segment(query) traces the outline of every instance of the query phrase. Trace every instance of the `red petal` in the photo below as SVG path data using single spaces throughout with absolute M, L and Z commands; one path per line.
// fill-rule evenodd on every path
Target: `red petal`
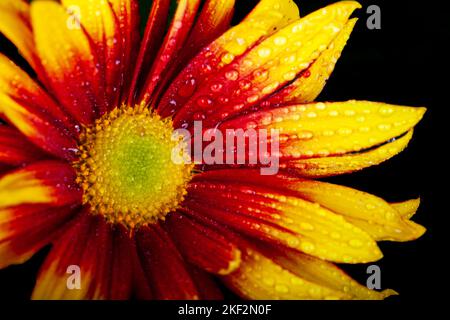
M 211 276 L 206 272 L 194 266 L 190 266 L 189 270 L 192 277 L 195 283 L 199 293 L 202 300 L 223 300 L 223 295 L 217 284 Z
M 119 42 L 116 47 L 120 48 L 120 65 L 121 69 L 119 75 L 118 81 L 115 86 L 122 89 L 121 101 L 124 102 L 128 98 L 128 94 L 132 79 L 139 48 L 140 36 L 139 25 L 140 27 L 139 6 L 137 0 L 109 0 L 118 23 L 119 31 Z
M 193 221 L 189 218 L 179 213 L 175 213 L 167 216 L 166 224 L 181 253 L 193 264 L 209 272 L 219 274 L 227 274 L 232 272 L 239 266 L 240 260 L 240 252 L 236 245 L 230 242 L 220 234 L 212 230 Z
M 60 239 L 54 242 L 54 246 L 45 261 L 40 271 L 32 297 L 34 299 L 106 299 L 109 295 L 109 284 L 111 273 L 110 269 L 112 245 L 112 237 L 111 226 L 100 216 L 92 216 L 86 209 L 71 225 L 62 235 Z M 71 266 L 79 267 L 80 273 L 80 289 L 69 288 L 71 272 L 67 270 Z
M 34 143 L 41 148 L 59 157 L 69 160 L 73 160 L 76 146 L 75 138 L 77 137 L 79 128 L 74 120 L 65 114 L 53 100 L 23 71 L 7 58 L 0 54 L 0 69 L 3 71 L 0 75 L 0 116 L 8 122 L 12 123 L 16 127 Z
M 111 275 L 111 280 L 109 291 L 109 299 L 116 300 L 122 300 L 127 299 L 132 295 L 133 273 L 133 264 L 129 262 L 132 261 L 132 251 L 136 249 L 132 245 L 127 231 L 120 224 L 113 230 L 112 254 L 111 267 L 110 265 Z
M 238 56 L 245 52 L 263 37 L 272 33 L 279 28 L 298 18 L 298 10 L 294 3 L 287 0 L 280 1 L 270 0 L 262 0 L 240 24 L 230 29 L 213 42 L 201 50 L 199 54 L 190 61 L 189 63 L 171 84 L 158 105 L 158 112 L 164 117 L 169 116 L 175 113 L 193 96 L 195 92 L 201 88 L 212 78 L 228 65 L 230 57 Z M 214 91 L 220 88 L 213 85 Z
M 164 30 L 166 26 L 167 18 L 169 13 L 170 1 L 166 0 L 154 0 L 152 6 L 151 11 L 147 21 L 143 39 L 141 43 L 136 65 L 134 71 L 129 98 L 129 103 L 133 103 L 135 96 L 137 87 L 139 82 L 143 81 L 143 76 L 148 74 L 164 35 Z
M 104 106 L 104 99 L 100 96 L 104 85 L 101 80 L 101 71 L 97 66 L 99 60 L 89 38 L 81 27 L 77 25 L 76 17 L 70 15 L 59 3 L 51 1 L 32 1 L 31 6 L 31 19 L 37 52 L 49 81 L 51 90 L 65 108 L 76 120 L 86 125 L 92 124 Z
M 33 162 L 34 162 L 47 156 L 44 153 L 28 141 L 25 136 L 21 134 L 14 128 L 8 126 L 0 125 L 0 163 L 12 166 L 19 166 Z
M 139 100 L 146 104 L 151 101 L 154 91 L 164 78 L 168 76 L 166 71 L 170 69 L 171 64 L 175 61 L 187 39 L 195 18 L 200 2 L 199 0 L 179 0 L 176 12 L 167 34 L 153 64 L 149 74 L 145 82 L 144 88 Z
M 156 299 L 175 299 L 179 300 L 190 299 L 198 299 L 199 295 L 192 279 L 180 254 L 170 238 L 164 230 L 158 225 L 152 225 L 147 227 L 143 227 L 138 231 L 137 236 L 138 251 L 141 257 L 142 264 L 154 293 Z
M 73 212 L 73 208 L 69 206 L 55 208 L 51 208 L 45 205 L 21 205 L 0 210 L 0 269 L 12 264 L 19 264 L 24 262 L 40 249 L 52 241 L 60 229 L 70 218 Z

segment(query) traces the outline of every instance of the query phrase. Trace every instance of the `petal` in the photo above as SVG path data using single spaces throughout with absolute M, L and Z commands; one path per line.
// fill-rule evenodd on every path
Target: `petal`
M 168 76 L 166 72 L 170 69 L 171 64 L 180 52 L 188 36 L 195 19 L 200 2 L 199 0 L 179 0 L 176 11 L 166 36 L 149 73 L 145 82 L 143 91 L 139 99 L 142 103 L 147 104 L 151 101 L 152 95 L 158 84 L 162 81 L 164 77 Z
M 23 204 L 47 204 L 53 206 L 61 206 L 71 204 L 81 203 L 81 191 L 75 182 L 76 174 L 71 166 L 57 161 L 42 161 L 30 165 L 24 168 L 10 172 L 0 178 L 0 209 Z
M 111 278 L 108 299 L 115 300 L 122 300 L 130 298 L 132 294 L 133 274 L 133 264 L 129 262 L 133 260 L 132 253 L 135 249 L 131 242 L 130 237 L 127 230 L 120 225 L 119 225 L 113 230 L 111 267 L 109 267 L 111 271 Z
M 271 258 L 273 261 L 300 278 L 326 288 L 337 291 L 345 295 L 347 299 L 367 299 L 371 300 L 378 299 L 382 299 L 396 293 L 391 290 L 386 290 L 382 292 L 378 292 L 370 289 L 358 283 L 333 264 L 323 260 L 304 254 L 290 250 L 286 250 L 282 251 L 276 248 L 264 247 L 266 248 L 258 247 L 266 256 Z
M 35 144 L 47 151 L 57 156 L 67 160 L 73 160 L 75 156 L 74 151 L 76 147 L 76 142 L 74 139 L 77 134 L 75 122 L 63 112 L 47 94 L 23 71 L 12 62 L 0 53 L 0 116 L 7 121 L 11 123 L 17 128 Z
M 167 234 L 160 226 L 155 224 L 147 227 L 142 227 L 136 235 L 138 247 L 138 251 L 141 257 L 142 264 L 154 293 L 156 299 L 171 299 L 183 300 L 198 299 L 199 295 L 190 275 L 180 254 Z
M 158 85 L 158 89 L 154 92 L 152 101 L 157 101 L 172 82 L 174 78 L 201 49 L 219 36 L 229 28 L 229 24 L 233 14 L 234 4 L 235 0 L 209 0 L 203 4 L 203 8 L 199 14 L 185 43 L 173 60 L 170 61 L 170 69 L 166 71 L 164 78 Z M 158 106 L 159 102 L 155 102 Z
M 374 240 L 365 232 L 348 222 L 342 217 L 318 205 L 273 188 L 267 187 L 261 187 L 250 182 L 231 183 L 227 181 L 216 180 L 216 172 L 206 173 L 196 176 L 189 186 L 188 191 L 189 198 L 182 204 L 187 208 L 193 211 L 197 215 L 204 215 L 249 236 L 293 248 L 325 260 L 347 263 L 363 263 L 380 259 L 382 255 Z M 231 177 L 241 173 L 229 173 Z M 219 202 L 222 207 L 216 207 Z
M 201 86 L 221 70 L 237 56 L 241 55 L 255 44 L 259 40 L 291 22 L 298 19 L 298 9 L 294 2 L 287 0 L 262 0 L 258 4 L 242 22 L 229 30 L 209 45 L 202 49 L 198 55 L 192 59 L 186 67 L 177 77 L 169 87 L 162 99 L 158 105 L 158 111 L 163 116 L 168 116 L 179 110 Z
M 57 2 L 44 0 L 31 2 L 31 19 L 37 51 L 53 92 L 64 107 L 76 120 L 85 125 L 92 124 L 98 113 L 97 106 L 103 106 L 104 102 L 99 95 L 101 86 L 100 71 L 96 66 L 98 60 L 87 36 L 76 20 L 76 15 L 72 16 Z
M 418 238 L 425 232 L 425 228 L 415 223 L 404 218 L 386 202 L 380 198 L 367 193 L 346 187 L 323 182 L 305 180 L 289 184 L 289 188 L 298 191 L 302 197 L 311 201 L 316 202 L 334 212 L 341 215 L 348 221 L 369 233 L 372 237 L 378 241 L 382 240 L 399 241 L 410 241 Z
M 60 229 L 70 218 L 74 209 L 68 206 L 53 208 L 43 205 L 20 205 L 13 207 L 0 209 L 0 268 L 4 268 L 13 264 L 20 264 L 28 260 L 35 253 L 54 239 Z
M 97 299 L 107 297 L 107 287 L 108 283 L 105 283 L 103 278 L 110 270 L 105 268 L 109 262 L 109 251 L 104 249 L 109 248 L 111 239 L 110 228 L 106 223 L 102 217 L 94 217 L 85 211 L 79 216 L 54 244 L 41 269 L 38 276 L 35 288 L 32 294 L 32 299 L 45 300 Z M 79 289 L 70 289 L 69 285 L 74 280 L 70 278 L 73 273 L 69 267 L 74 266 L 79 267 L 80 285 Z
M 140 40 L 140 29 L 139 2 L 136 0 L 108 0 L 112 7 L 116 19 L 118 23 L 119 30 L 120 57 L 118 61 L 120 60 L 121 71 L 119 81 L 117 85 L 118 88 L 122 87 L 122 94 L 121 101 L 123 102 L 127 99 L 127 95 L 131 82 L 139 49 Z M 156 43 L 152 43 L 152 45 L 156 45 Z
M 321 92 L 334 69 L 336 63 L 339 58 L 356 23 L 357 19 L 350 19 L 339 34 L 331 43 L 328 47 L 312 64 L 309 68 L 302 73 L 302 75 L 291 84 L 287 86 L 282 90 L 271 97 L 268 100 L 271 105 L 286 102 L 291 102 L 304 103 L 314 101 Z
M 121 67 L 119 57 L 121 53 L 120 45 L 116 45 L 119 34 L 119 29 L 111 6 L 107 0 L 62 0 L 61 3 L 68 12 L 73 8 L 77 8 L 75 14 L 79 15 L 79 21 L 83 30 L 85 30 L 93 44 L 92 50 L 98 58 L 98 65 L 101 70 L 99 77 L 103 87 L 99 88 L 103 91 L 104 96 L 99 96 L 104 102 L 98 106 L 99 115 L 104 114 L 107 110 L 107 106 L 113 107 L 117 106 L 120 92 L 117 87 L 119 72 Z
M 236 246 L 221 235 L 216 232 L 193 221 L 189 218 L 178 213 L 174 213 L 167 217 L 166 224 L 171 235 L 178 247 L 180 251 L 185 257 L 189 261 L 195 265 L 209 272 L 222 275 L 230 273 L 237 269 L 240 263 L 240 251 Z
M 330 176 L 339 175 L 356 171 L 379 164 L 404 150 L 411 139 L 413 134 L 412 129 L 409 132 L 400 138 L 396 139 L 392 139 L 392 141 L 375 148 L 369 150 L 354 154 L 339 156 L 334 156 L 318 158 L 301 159 L 290 161 L 280 164 L 280 168 L 291 169 L 295 169 L 301 176 L 315 178 Z
M 235 0 L 208 0 L 203 6 L 198 18 L 186 43 L 187 47 L 183 49 L 183 57 L 182 61 L 179 60 L 182 65 L 194 55 L 203 47 L 215 39 L 228 29 L 233 15 Z
M 189 269 L 191 275 L 195 283 L 199 293 L 202 300 L 223 300 L 223 296 L 221 291 L 218 285 L 210 275 L 206 272 L 196 267 L 192 266 Z
M 218 127 L 222 130 L 244 128 L 250 128 L 256 130 L 278 130 L 279 134 L 280 163 L 299 159 L 303 161 L 284 163 L 284 167 L 290 167 L 297 168 L 299 173 L 303 174 L 302 168 L 306 169 L 304 175 L 317 176 L 331 175 L 353 171 L 384 161 L 402 150 L 410 139 L 413 131 L 409 132 L 421 119 L 426 109 L 398 106 L 381 103 L 362 101 L 348 101 L 344 102 L 316 103 L 301 105 L 290 105 L 269 110 L 256 112 L 224 122 Z M 331 160 L 318 160 L 327 157 Z M 337 157 L 348 156 L 342 160 Z M 306 161 L 302 159 L 313 159 Z M 398 140 L 405 133 L 407 134 Z
M 410 219 L 417 211 L 420 205 L 420 198 L 416 198 L 418 199 L 413 199 L 402 202 L 394 203 L 390 203 L 391 207 L 397 211 L 403 219 Z
M 329 6 L 313 13 L 289 25 L 257 44 L 247 52 L 215 75 L 197 91 L 175 117 L 174 122 L 175 127 L 180 127 L 184 123 L 191 123 L 196 113 L 205 115 L 204 126 L 210 128 L 229 116 L 258 105 L 261 100 L 283 87 L 309 66 L 329 45 L 344 26 L 353 11 L 360 6 L 357 2 L 343 1 Z M 220 90 L 213 90 L 212 84 L 219 84 L 223 86 Z M 227 97 L 227 101 L 219 101 L 219 97 Z
M 11 166 L 19 166 L 37 161 L 47 156 L 27 140 L 26 137 L 21 134 L 14 128 L 4 125 L 0 125 L 0 163 L 5 164 Z
M 223 277 L 225 284 L 242 297 L 246 299 L 265 300 L 281 299 L 286 300 L 323 299 L 345 299 L 349 296 L 341 292 L 314 283 L 301 278 L 297 276 L 293 273 L 285 269 L 257 251 L 247 248 L 243 253 L 243 259 L 241 267 L 235 272 L 227 276 Z
M 0 33 L 3 33 L 18 49 L 30 65 L 34 67 L 36 66 L 37 58 L 35 54 L 35 49 L 32 31 L 30 27 L 29 4 L 23 0 L 3 0 L 0 4 Z
M 163 39 L 169 13 L 170 1 L 166 0 L 154 0 L 152 5 L 146 25 L 146 27 L 137 58 L 137 62 L 134 71 L 128 99 L 130 105 L 134 100 L 137 93 L 138 84 L 139 84 L 143 81 L 143 77 L 148 74 Z

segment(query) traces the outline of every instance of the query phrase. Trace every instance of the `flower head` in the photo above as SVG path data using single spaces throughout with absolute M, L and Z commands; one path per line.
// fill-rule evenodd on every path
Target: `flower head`
M 366 101 L 314 102 L 327 81 L 357 21 L 350 15 L 361 6 L 353 1 L 337 2 L 301 18 L 296 5 L 290 0 L 263 0 L 237 25 L 230 27 L 235 0 L 180 0 L 166 30 L 170 1 L 154 0 L 142 39 L 139 32 L 139 13 L 137 0 L 82 0 L 40 1 L 3 0 L 0 5 L 0 31 L 17 47 L 35 73 L 31 76 L 0 53 L 0 116 L 5 124 L 0 126 L 0 268 L 24 262 L 49 243 L 52 247 L 39 273 L 32 297 L 59 299 L 125 299 L 131 297 L 165 299 L 214 299 L 222 297 L 214 279 L 219 279 L 244 299 L 380 299 L 395 293 L 391 290 L 374 291 L 362 286 L 336 267 L 334 263 L 368 263 L 383 257 L 376 241 L 408 241 L 420 237 L 425 229 L 410 220 L 419 205 L 419 199 L 393 204 L 365 192 L 312 179 L 348 173 L 381 163 L 406 148 L 414 128 L 426 110 Z M 279 171 L 274 175 L 261 175 L 259 164 L 173 162 L 174 151 L 185 157 L 191 143 L 173 130 L 195 131 L 195 122 L 200 120 L 204 128 L 225 132 L 229 130 L 266 130 L 270 144 L 277 138 Z M 68 268 L 75 265 L 82 271 L 77 291 L 67 287 Z

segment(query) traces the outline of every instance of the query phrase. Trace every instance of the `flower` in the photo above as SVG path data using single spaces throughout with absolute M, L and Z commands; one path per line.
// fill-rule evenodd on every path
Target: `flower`
M 381 163 L 404 149 L 412 136 L 412 130 L 426 110 L 364 101 L 313 103 L 325 84 L 357 20 L 349 16 L 360 6 L 354 1 L 340 1 L 301 18 L 295 4 L 289 0 L 262 0 L 241 23 L 230 28 L 234 0 L 208 0 L 201 6 L 199 0 L 180 0 L 165 34 L 171 1 L 154 0 L 142 40 L 139 34 L 138 3 L 134 0 L 88 0 L 34 1 L 3 0 L 0 5 L 0 31 L 15 44 L 36 75 L 28 75 L 5 56 L 0 54 L 0 115 L 7 125 L 0 125 L 0 268 L 22 263 L 49 243 L 52 247 L 39 273 L 32 299 L 125 299 L 131 297 L 165 299 L 220 299 L 217 279 L 246 299 L 380 299 L 395 293 L 391 290 L 375 291 L 359 285 L 333 263 L 369 263 L 382 257 L 376 241 L 408 241 L 420 237 L 426 229 L 409 220 L 418 208 L 419 199 L 392 204 L 365 192 L 312 179 L 348 173 Z M 229 129 L 278 129 L 280 171 L 275 175 L 261 175 L 256 166 L 175 164 L 170 157 L 178 141 L 172 137 L 173 129 L 191 129 L 195 120 L 201 120 L 204 128 Z

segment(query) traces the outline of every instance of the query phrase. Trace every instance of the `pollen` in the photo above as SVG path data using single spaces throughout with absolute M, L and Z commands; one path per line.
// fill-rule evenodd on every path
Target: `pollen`
M 174 156 L 179 157 L 184 155 L 174 153 L 184 153 L 182 136 L 178 136 L 174 133 L 171 120 L 167 119 L 162 119 L 144 106 L 133 107 L 123 106 L 112 111 L 98 120 L 90 127 L 85 128 L 81 136 L 80 157 L 74 164 L 78 174 L 77 179 L 83 190 L 83 202 L 91 207 L 91 213 L 103 215 L 109 222 L 116 224 L 120 223 L 131 229 L 154 223 L 160 219 L 164 220 L 165 216 L 178 208 L 186 193 L 186 186 L 192 175 L 193 165 L 174 161 Z

